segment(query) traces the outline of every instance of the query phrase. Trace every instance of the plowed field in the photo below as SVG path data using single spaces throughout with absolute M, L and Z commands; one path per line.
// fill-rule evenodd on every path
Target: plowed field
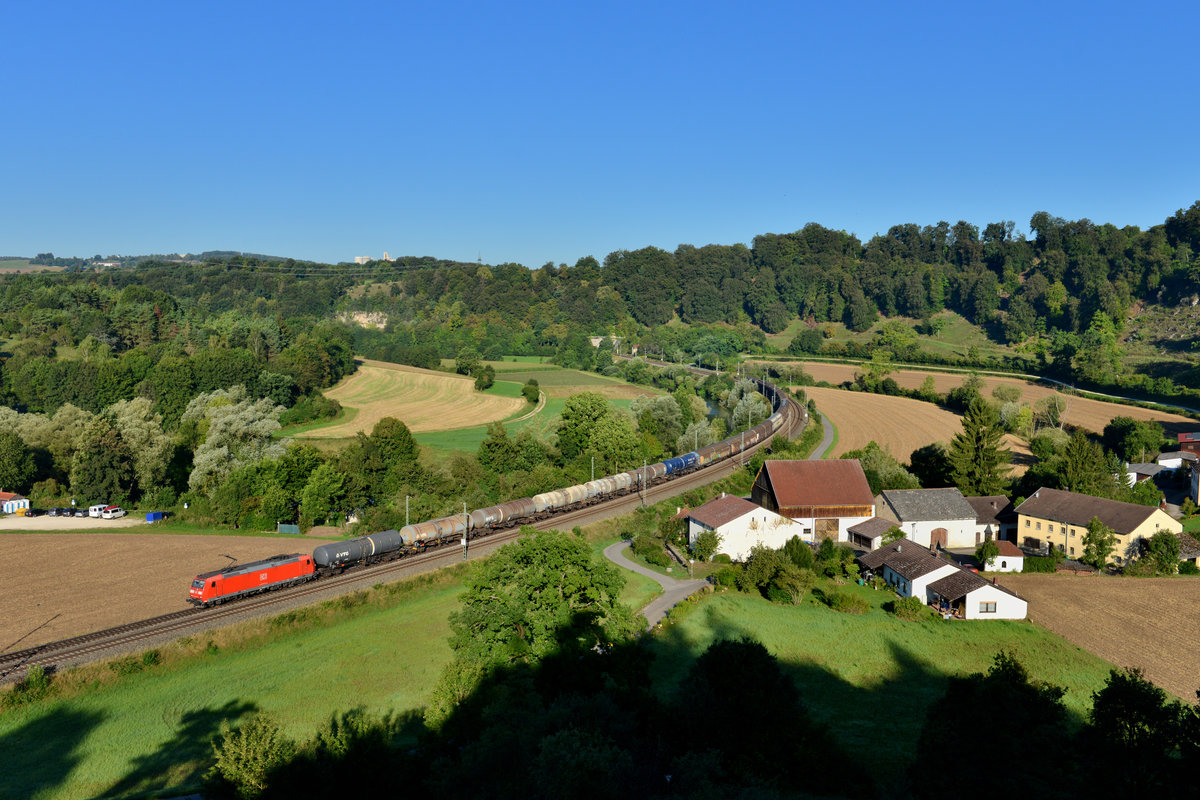
M 1015 385 L 1023 391 L 1020 402 L 1032 405 L 1040 398 L 1054 394 L 1063 398 L 1067 404 L 1066 423 L 1099 433 L 1115 416 L 1124 416 L 1139 420 L 1154 420 L 1162 423 L 1168 434 L 1195 430 L 1198 424 L 1195 420 L 1176 414 L 1061 394 L 1050 387 L 1015 378 L 983 376 L 984 387 L 982 391 L 988 398 L 996 386 L 1003 384 Z M 914 389 L 919 388 L 927 376 L 932 376 L 937 391 L 943 393 L 962 385 L 966 373 L 946 373 L 908 369 L 893 371 L 890 376 L 903 388 Z M 852 379 L 861 368 L 851 365 L 820 362 L 804 362 L 802 367 L 817 380 L 838 384 Z
M 829 455 L 835 457 L 852 450 L 860 449 L 873 440 L 882 446 L 901 462 L 907 462 L 912 451 L 927 444 L 940 441 L 948 443 L 955 434 L 961 431 L 960 417 L 931 403 L 906 398 L 817 387 L 803 387 L 820 412 L 826 415 L 838 430 L 838 440 Z M 1013 474 L 1023 474 L 1029 462 L 1029 451 L 1017 437 L 1006 435 L 1004 443 L 1014 453 Z
M 1146 579 L 1035 574 L 1004 575 L 1003 582 L 1029 600 L 1029 619 L 1081 647 L 1122 667 L 1142 667 L 1150 680 L 1190 703 L 1195 701 L 1195 693 L 1200 684 L 1200 579 L 1183 577 Z
M 282 553 L 307 552 L 327 540 L 284 537 L 247 537 L 153 534 L 56 534 L 0 534 L 0 650 L 20 649 L 186 608 L 189 583 L 196 574 L 217 569 L 231 563 L 221 554 L 229 554 L 244 563 Z
M 378 421 L 389 416 L 402 420 L 413 433 L 449 430 L 480 425 L 510 417 L 528 406 L 523 399 L 498 396 L 475 391 L 472 378 L 396 364 L 368 360 L 362 362 L 357 371 L 323 394 L 339 401 L 346 409 L 354 409 L 354 415 L 347 421 L 294 434 L 296 438 L 343 438 L 353 436 L 360 431 L 369 433 Z

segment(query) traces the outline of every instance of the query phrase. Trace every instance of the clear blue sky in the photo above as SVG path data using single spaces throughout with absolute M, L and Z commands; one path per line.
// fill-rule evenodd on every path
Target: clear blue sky
M 229 249 L 335 262 L 389 253 L 536 265 L 646 246 L 745 242 L 758 233 L 795 231 L 811 220 L 867 238 L 897 223 L 1013 220 L 1024 231 L 1033 212 L 1149 227 L 1200 198 L 1200 72 L 1195 51 L 1200 3 L 1081 2 L 938 3 L 530 2 L 457 3 L 65 2 L 15 0 L 0 6 L 0 255 L 178 252 Z

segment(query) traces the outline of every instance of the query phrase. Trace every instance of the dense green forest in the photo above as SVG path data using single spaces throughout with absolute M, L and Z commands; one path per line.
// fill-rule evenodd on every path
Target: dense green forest
M 198 520 L 239 525 L 298 519 L 314 522 L 354 509 L 367 509 L 370 524 L 394 525 L 399 494 L 421 497 L 418 513 L 437 515 L 466 502 L 480 506 L 576 481 L 593 455 L 613 468 L 678 453 L 686 440 L 712 439 L 747 424 L 744 391 L 727 378 L 699 383 L 682 370 L 657 372 L 640 363 L 614 363 L 609 346 L 593 347 L 589 335 L 671 360 L 712 362 L 774 349 L 769 336 L 802 319 L 788 352 L 942 361 L 917 345 L 917 334 L 937 328 L 939 311 L 956 311 L 1005 345 L 1002 356 L 951 358 L 955 363 L 1020 368 L 1161 397 L 1200 396 L 1200 372 L 1191 353 L 1200 336 L 1175 343 L 1180 366 L 1169 376 L 1136 371 L 1122 359 L 1122 332 L 1140 307 L 1192 305 L 1200 298 L 1200 202 L 1148 230 L 1063 220 L 1039 211 L 1030 221 L 1031 237 L 1017 235 L 1014 223 L 899 225 L 867 242 L 813 223 L 791 234 L 764 234 L 745 245 L 680 245 L 673 253 L 651 247 L 582 258 L 573 266 L 482 265 L 422 258 L 337 266 L 214 252 L 184 263 L 144 257 L 125 267 L 0 276 L 0 445 L 6 456 L 0 483 L 42 496 L 139 501 L 164 506 L 185 498 Z M 545 441 L 511 439 L 497 429 L 480 450 L 432 467 L 422 464 L 403 425 L 362 436 L 336 455 L 277 441 L 280 426 L 339 413 L 320 393 L 354 368 L 354 354 L 437 369 L 446 358 L 467 362 L 513 355 L 552 355 L 556 362 L 658 386 L 670 395 L 622 414 L 589 416 L 606 434 Z M 828 341 L 827 325 L 842 322 L 853 332 L 870 329 L 886 318 L 870 340 Z M 384 327 L 355 324 L 361 312 L 374 312 Z M 705 397 L 713 414 L 691 402 Z

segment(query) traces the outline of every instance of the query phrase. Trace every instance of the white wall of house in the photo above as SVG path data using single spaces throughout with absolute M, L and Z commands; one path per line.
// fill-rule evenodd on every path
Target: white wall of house
M 873 517 L 871 516 L 848 517 L 838 518 L 838 542 L 849 542 L 849 536 L 848 529 Z M 795 522 L 811 532 L 815 532 L 816 528 L 816 520 L 812 517 L 795 518 Z M 811 533 L 803 537 L 808 541 L 812 541 L 816 533 Z
M 734 561 L 744 561 L 749 555 L 751 548 L 759 543 L 774 549 L 779 549 L 794 536 L 799 536 L 806 541 L 813 542 L 813 534 L 804 535 L 802 524 L 765 509 L 760 509 L 737 518 L 714 529 L 722 539 L 717 552 L 728 554 Z M 694 543 L 697 536 L 705 530 L 714 530 L 690 518 L 688 522 L 689 544 Z
M 988 561 L 984 568 L 988 572 L 1022 572 L 1024 556 L 996 556 Z
M 992 586 L 985 586 L 968 593 L 964 601 L 964 613 L 965 619 L 1024 619 L 1027 615 L 1027 601 Z M 981 611 L 981 605 L 987 603 L 995 603 L 995 612 Z
M 932 533 L 934 529 L 945 528 L 947 531 L 946 548 L 964 548 L 976 546 L 976 536 L 977 522 L 975 518 L 953 520 L 915 521 L 904 522 L 898 526 L 904 531 L 906 537 L 928 548 L 932 548 Z
M 889 566 L 885 565 L 882 574 L 884 581 L 895 587 L 901 597 L 916 596 L 921 598 L 923 602 L 928 602 L 928 593 L 925 588 L 931 583 L 956 571 L 957 567 L 948 563 L 927 574 L 910 581 L 892 570 Z
M 2 508 L 3 513 L 13 513 L 19 509 L 26 509 L 30 508 L 30 500 L 22 498 L 6 501 L 3 503 Z

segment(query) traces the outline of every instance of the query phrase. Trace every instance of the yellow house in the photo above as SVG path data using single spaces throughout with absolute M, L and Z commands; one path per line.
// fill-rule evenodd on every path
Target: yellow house
M 1058 547 L 1070 558 L 1082 558 L 1088 523 L 1096 517 L 1116 533 L 1117 543 L 1109 558 L 1109 563 L 1124 564 L 1138 557 L 1143 539 L 1147 540 L 1160 530 L 1178 534 L 1182 532 L 1182 524 L 1158 508 L 1117 501 L 1054 489 L 1041 488 L 1016 508 L 1018 541 L 1028 548 L 1039 549 L 1050 546 Z

